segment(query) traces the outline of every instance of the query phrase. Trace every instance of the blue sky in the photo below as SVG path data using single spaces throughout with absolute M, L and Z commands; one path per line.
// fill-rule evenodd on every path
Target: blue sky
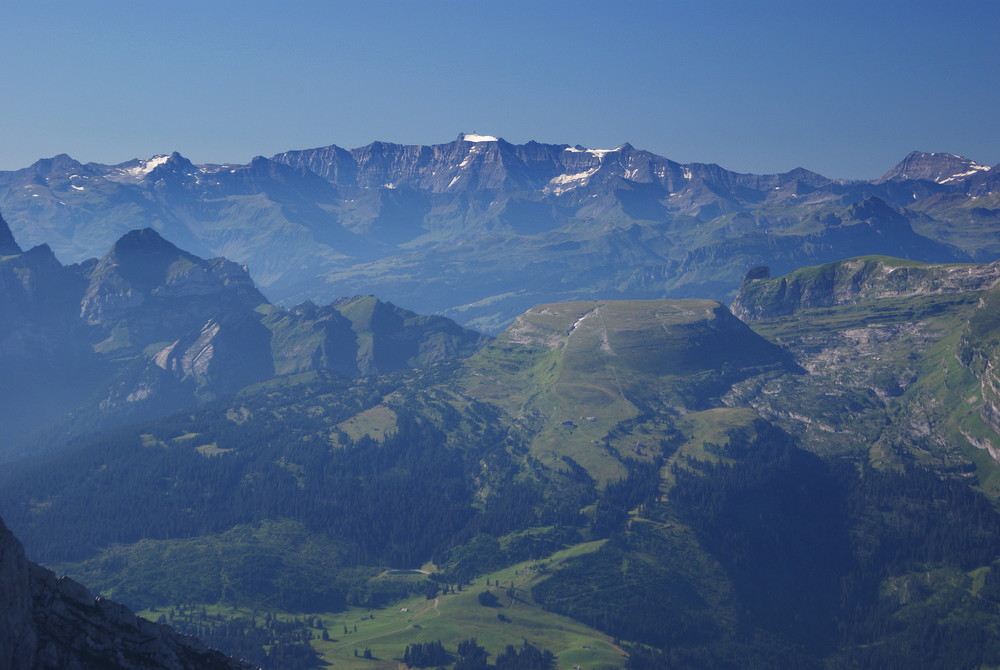
M 82 161 L 113 163 L 177 150 L 196 162 L 247 162 L 252 156 L 333 144 L 352 149 L 378 139 L 412 145 L 450 142 L 460 131 L 488 133 L 519 143 L 531 140 L 608 148 L 626 142 L 682 162 L 713 162 L 743 172 L 780 172 L 802 166 L 835 178 L 877 177 L 912 150 L 955 152 L 991 166 L 1000 162 L 1000 137 L 996 122 L 1000 91 L 996 36 L 1000 30 L 1000 2 L 704 0 L 692 1 L 382 1 L 128 0 L 83 2 L 6 0 L 0 26 L 0 80 L 5 94 L 0 109 L 0 169 L 22 168 L 37 159 L 65 152 Z

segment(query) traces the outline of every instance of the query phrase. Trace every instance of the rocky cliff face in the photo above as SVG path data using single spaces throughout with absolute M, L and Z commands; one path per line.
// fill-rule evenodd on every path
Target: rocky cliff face
M 10 458 L 13 445 L 51 438 L 50 428 L 58 432 L 58 419 L 109 393 L 108 386 L 127 388 L 124 396 L 150 397 L 153 387 L 136 385 L 123 373 L 146 355 L 146 347 L 178 340 L 201 328 L 209 321 L 234 313 L 251 314 L 254 307 L 267 301 L 254 286 L 245 269 L 224 259 L 203 260 L 170 244 L 150 228 L 123 236 L 102 259 L 64 267 L 45 244 L 23 252 L 0 257 L 0 378 L 5 382 L 0 391 L 0 419 L 5 429 L 0 444 L 0 453 Z M 229 366 L 240 372 L 232 376 L 243 378 L 258 367 L 241 363 Z M 93 420 L 113 407 L 105 402 L 102 410 L 91 406 L 86 414 Z M 176 408 L 184 399 L 166 403 L 164 409 Z
M 1000 281 L 1000 262 L 988 264 L 955 264 L 933 265 L 882 257 L 862 257 L 801 269 L 781 277 L 771 278 L 758 271 L 749 274 L 731 306 L 733 313 L 745 322 L 790 315 L 802 309 L 856 304 L 878 298 L 944 294 L 986 290 Z
M 102 598 L 94 598 L 85 587 L 67 578 L 58 578 L 50 571 L 26 560 L 21 546 L 0 520 L 0 666 L 6 670 L 248 670 L 251 665 L 226 657 L 192 637 L 179 634 L 167 627 L 139 618 L 124 606 Z
M 131 344 L 143 346 L 155 338 L 164 339 L 178 336 L 199 325 L 212 316 L 221 312 L 248 309 L 267 302 L 255 287 L 246 268 L 222 258 L 205 260 L 179 249 L 150 228 L 131 232 L 121 238 L 111 249 L 87 274 L 89 283 L 80 303 L 80 315 L 89 324 L 102 326 L 111 332 L 123 320 L 129 324 Z M 115 342 L 112 346 L 127 346 L 127 342 Z
M 996 463 L 1000 458 L 1000 263 L 931 265 L 883 257 L 862 257 L 803 269 L 772 279 L 764 267 L 749 272 L 732 307 L 734 313 L 788 348 L 809 374 L 793 380 L 778 380 L 754 390 L 753 407 L 793 431 L 835 449 L 847 448 L 853 438 L 863 434 L 875 461 L 893 461 L 903 454 L 932 454 L 939 467 L 948 472 L 967 472 L 972 468 L 966 444 L 989 453 Z

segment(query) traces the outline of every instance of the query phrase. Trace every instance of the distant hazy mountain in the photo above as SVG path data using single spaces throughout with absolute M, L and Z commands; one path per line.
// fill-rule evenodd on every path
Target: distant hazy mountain
M 895 181 L 902 182 L 914 180 L 931 181 L 941 184 L 957 182 L 964 182 L 968 179 L 990 171 L 990 167 L 978 164 L 974 161 L 956 155 L 945 153 L 928 153 L 915 151 L 910 154 L 902 161 L 883 176 L 879 181 Z
M 150 228 L 126 233 L 101 259 L 63 267 L 45 244 L 21 253 L 5 223 L 0 218 L 0 241 L 8 253 L 0 258 L 0 371 L 4 383 L 0 392 L 0 419 L 4 426 L 0 458 L 7 458 L 31 443 L 107 426 L 131 418 L 155 416 L 223 395 L 279 374 L 325 370 L 349 377 L 423 366 L 470 354 L 488 339 L 443 317 L 422 317 L 371 297 L 343 298 L 324 308 L 307 303 L 289 311 L 269 304 L 256 288 L 245 268 L 222 258 L 205 260 L 179 249 Z
M 862 253 L 884 253 L 927 261 L 992 260 L 1000 256 L 1000 206 L 995 171 L 957 155 L 913 153 L 879 180 L 844 182 L 801 169 L 774 175 L 739 174 L 711 164 L 681 164 L 625 144 L 609 150 L 529 142 L 519 146 L 491 136 L 462 134 L 453 142 L 426 147 L 378 142 L 352 150 L 331 146 L 255 158 L 249 165 L 195 165 L 177 153 L 113 165 L 83 164 L 65 155 L 39 161 L 26 169 L 0 173 L 0 206 L 19 239 L 29 244 L 48 243 L 65 262 L 97 256 L 128 230 L 149 226 L 182 247 L 202 256 L 223 256 L 247 265 L 269 299 L 289 305 L 309 299 L 322 304 L 342 295 L 373 294 L 423 312 L 441 313 L 484 330 L 498 331 L 526 309 L 538 303 L 591 298 L 732 297 L 746 269 L 766 262 L 779 272 Z M 842 229 L 854 206 L 873 198 L 883 201 L 886 211 L 862 240 Z M 880 226 L 886 217 L 901 221 L 886 229 Z

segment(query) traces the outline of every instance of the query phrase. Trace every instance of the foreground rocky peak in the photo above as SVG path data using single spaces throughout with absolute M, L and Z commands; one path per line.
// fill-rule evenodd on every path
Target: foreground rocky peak
M 91 274 L 92 281 L 123 284 L 134 290 L 161 295 L 203 294 L 225 290 L 236 289 L 257 304 L 266 301 L 254 287 L 246 267 L 221 258 L 206 260 L 178 248 L 150 228 L 132 231 L 121 237 L 95 267 Z
M 93 597 L 85 587 L 67 577 L 58 578 L 50 571 L 26 560 L 22 546 L 0 520 L 0 666 L 6 670 L 95 670 L 99 668 L 112 668 L 120 670 L 249 670 L 252 665 L 229 658 L 205 645 L 195 638 L 177 633 L 165 625 L 155 624 L 137 616 L 124 606 L 109 600 Z

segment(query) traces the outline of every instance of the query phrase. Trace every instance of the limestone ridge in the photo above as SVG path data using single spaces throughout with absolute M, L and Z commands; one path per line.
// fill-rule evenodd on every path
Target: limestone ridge
M 94 598 L 85 587 L 67 577 L 58 578 L 50 571 L 26 560 L 21 546 L 0 519 L 0 666 L 6 670 L 86 670 L 100 668 L 118 668 L 122 670 L 242 670 L 252 668 L 249 664 L 229 658 L 192 637 L 176 633 L 168 627 L 139 618 L 123 605 L 101 598 Z
M 784 276 L 773 278 L 761 268 L 754 268 L 748 275 L 730 307 L 734 315 L 747 322 L 790 315 L 803 309 L 851 305 L 878 298 L 944 294 L 986 290 L 1000 281 L 1000 262 L 981 265 L 971 264 L 952 264 L 932 265 L 885 257 L 867 256 L 801 269 Z

